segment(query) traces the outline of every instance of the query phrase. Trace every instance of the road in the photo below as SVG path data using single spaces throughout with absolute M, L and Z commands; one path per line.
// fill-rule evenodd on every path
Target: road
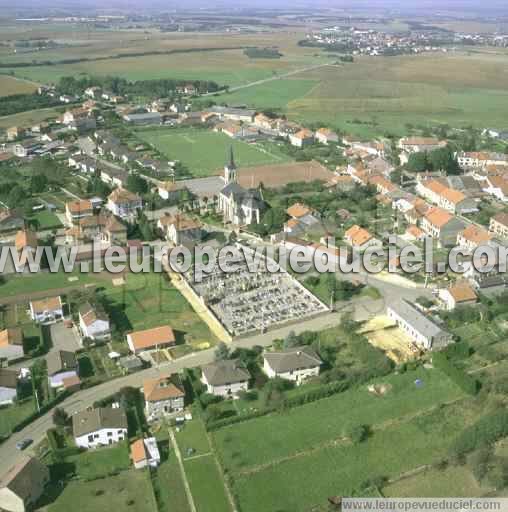
M 227 92 L 233 92 L 247 88 L 268 83 L 272 81 L 283 79 L 291 76 L 321 68 L 322 67 L 334 66 L 334 64 L 328 63 L 323 64 L 315 65 L 281 74 L 275 75 L 271 77 L 251 82 L 241 85 L 229 88 Z M 211 92 L 200 95 L 203 97 L 216 95 L 220 93 L 216 92 Z

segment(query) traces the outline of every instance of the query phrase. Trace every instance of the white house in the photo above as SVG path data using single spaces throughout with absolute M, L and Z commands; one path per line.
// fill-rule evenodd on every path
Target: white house
M 289 140 L 292 146 L 301 148 L 311 144 L 314 142 L 314 133 L 307 129 L 302 129 L 296 133 L 289 135 Z
M 338 135 L 334 132 L 331 130 L 327 128 L 319 128 L 315 133 L 315 139 L 319 142 L 323 144 L 327 145 L 330 143 L 338 143 Z
M 102 341 L 109 340 L 111 336 L 111 332 L 109 318 L 103 309 L 96 306 L 94 307 L 88 302 L 80 306 L 78 315 L 80 328 L 83 338 L 89 338 L 95 341 Z
M 448 288 L 439 290 L 439 296 L 446 310 L 452 310 L 459 306 L 471 305 L 477 302 L 478 298 L 476 293 L 470 285 L 466 283 L 461 283 Z
M 416 345 L 425 350 L 430 350 L 443 348 L 452 342 L 452 335 L 442 329 L 435 323 L 407 301 L 403 299 L 399 299 L 388 305 L 387 310 L 388 316 L 397 323 L 398 327 L 408 335 Z
M 109 407 L 107 408 L 96 408 L 79 412 L 72 416 L 73 435 L 77 446 L 84 448 L 94 448 L 114 444 L 126 439 L 128 426 L 126 414 L 123 408 L 117 407 L 115 408 Z
M 130 457 L 136 469 L 141 469 L 147 467 L 157 467 L 160 463 L 161 458 L 157 443 L 156 438 L 150 437 L 151 438 L 139 439 L 130 444 Z
M 142 199 L 136 194 L 122 188 L 117 188 L 108 196 L 108 200 L 106 206 L 107 209 L 120 218 L 129 218 L 134 216 L 138 210 L 142 208 Z
M 63 318 L 63 307 L 60 295 L 55 297 L 51 297 L 44 299 L 30 302 L 30 311 L 32 320 L 38 323 L 44 324 L 53 323 Z
M 247 391 L 250 377 L 248 370 L 241 365 L 238 360 L 222 360 L 206 365 L 202 367 L 202 376 L 201 381 L 206 387 L 208 393 L 219 396 L 230 397 L 237 395 L 241 391 Z
M 288 380 L 293 381 L 298 385 L 302 384 L 307 379 L 318 376 L 322 362 L 318 355 L 308 346 L 290 348 L 280 352 L 265 352 L 263 356 L 264 361 L 263 366 L 263 370 L 269 378 L 279 377 Z

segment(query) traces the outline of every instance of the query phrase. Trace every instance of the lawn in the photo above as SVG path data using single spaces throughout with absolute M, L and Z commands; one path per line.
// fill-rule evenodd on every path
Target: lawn
M 108 283 L 105 292 L 112 304 L 112 318 L 121 331 L 138 330 L 151 328 L 166 324 L 171 325 L 175 332 L 177 343 L 189 342 L 196 346 L 202 343 L 214 342 L 215 338 L 207 326 L 197 315 L 182 295 L 165 278 L 163 274 L 152 273 L 148 274 L 126 274 L 126 285 L 116 287 Z
M 9 436 L 12 432 L 12 428 L 18 424 L 23 420 L 35 412 L 35 404 L 33 399 L 28 399 L 22 402 L 22 403 L 0 408 L 0 437 Z
M 184 164 L 192 176 L 199 177 L 213 175 L 221 172 L 228 158 L 229 147 L 233 146 L 236 164 L 239 168 L 279 163 L 290 161 L 290 158 L 280 152 L 275 153 L 269 152 L 258 146 L 241 141 L 235 140 L 221 133 L 217 133 L 209 130 L 195 129 L 184 129 L 158 128 L 137 131 L 138 136 L 146 142 L 151 144 L 166 157 L 171 160 L 179 160 Z
M 36 123 L 50 119 L 54 119 L 59 116 L 59 111 L 54 108 L 47 108 L 45 109 L 33 110 L 12 115 L 0 117 L 0 129 L 6 129 L 13 126 L 31 126 Z
M 84 512 L 117 511 L 129 510 L 129 512 L 158 512 L 148 471 L 133 470 L 125 471 L 117 475 L 89 482 L 79 481 L 73 481 L 69 483 L 57 500 L 48 507 L 49 512 L 67 512 L 74 509 Z
M 299 407 L 293 408 L 282 414 L 273 414 L 221 429 L 213 434 L 216 445 L 226 468 L 233 470 L 241 470 L 281 458 L 290 456 L 309 447 L 341 438 L 346 427 L 361 425 L 377 425 L 431 408 L 438 404 L 460 398 L 463 394 L 446 376 L 435 370 L 420 369 L 400 375 L 392 375 L 384 379 L 377 379 L 375 383 L 386 383 L 392 386 L 390 391 L 382 397 L 369 393 L 366 386 L 355 389 Z M 423 387 L 417 388 L 414 383 L 417 378 L 424 382 Z
M 28 219 L 29 223 L 35 223 L 35 226 L 38 231 L 62 228 L 62 224 L 58 217 L 54 213 L 45 210 L 38 213 Z
M 110 474 L 125 470 L 129 468 L 131 464 L 129 456 L 128 447 L 126 442 L 122 442 L 112 447 L 106 447 L 95 450 L 91 450 L 75 456 L 71 456 L 67 458 L 67 462 L 75 465 L 75 472 L 82 480 L 92 480 L 104 477 Z
M 196 508 L 198 512 L 229 512 L 231 508 L 227 498 L 223 480 L 216 463 L 213 455 L 210 455 L 190 460 L 184 461 L 184 467 Z
M 175 433 L 176 439 L 183 457 L 187 459 L 187 450 L 192 447 L 193 451 L 191 457 L 205 454 L 210 452 L 210 446 L 204 426 L 203 422 L 199 419 L 195 419 L 185 423 L 185 424 L 181 431 Z
M 479 486 L 476 480 L 467 466 L 452 466 L 443 470 L 431 469 L 423 473 L 402 480 L 384 487 L 382 491 L 386 497 L 447 497 L 451 496 L 470 497 L 477 497 L 481 496 L 487 491 Z
M 168 459 L 161 463 L 155 472 L 153 477 L 154 487 L 158 493 L 158 498 L 161 512 L 190 512 L 190 508 L 188 503 L 180 468 L 174 452 L 169 452 Z

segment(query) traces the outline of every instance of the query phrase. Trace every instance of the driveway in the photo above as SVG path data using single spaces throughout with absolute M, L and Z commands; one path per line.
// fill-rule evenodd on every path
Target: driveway
M 63 321 L 50 325 L 51 336 L 53 345 L 50 351 L 63 350 L 74 352 L 78 351 L 81 347 L 78 336 L 75 330 L 76 329 L 65 327 Z

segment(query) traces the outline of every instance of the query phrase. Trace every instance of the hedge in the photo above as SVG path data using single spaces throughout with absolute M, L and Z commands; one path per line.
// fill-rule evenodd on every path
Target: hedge
M 462 370 L 453 365 L 447 357 L 445 353 L 435 353 L 432 358 L 433 365 L 444 373 L 457 385 L 466 393 L 472 395 L 476 395 L 480 389 L 480 383 Z
M 481 418 L 474 424 L 466 428 L 458 437 L 455 441 L 452 447 L 452 451 L 459 454 L 465 454 L 482 447 L 491 444 L 508 435 L 508 411 L 504 410 L 500 410 L 486 415 Z

